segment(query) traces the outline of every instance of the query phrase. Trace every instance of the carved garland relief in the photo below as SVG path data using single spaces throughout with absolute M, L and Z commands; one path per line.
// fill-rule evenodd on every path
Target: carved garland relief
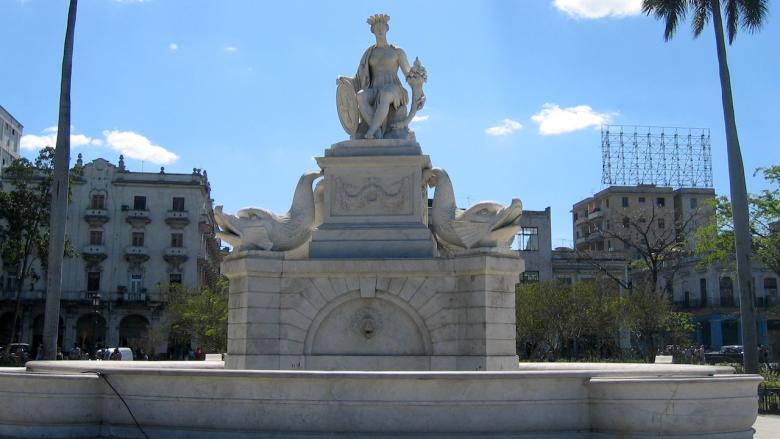
M 334 201 L 332 205 L 332 214 L 336 216 L 373 215 L 413 215 L 413 207 L 410 192 L 412 185 L 412 177 L 408 175 L 397 179 L 384 179 L 377 177 L 365 177 L 351 178 L 340 176 L 334 178 Z

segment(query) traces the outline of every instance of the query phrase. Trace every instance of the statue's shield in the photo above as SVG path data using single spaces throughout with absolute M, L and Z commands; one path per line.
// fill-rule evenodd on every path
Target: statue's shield
M 349 81 L 339 80 L 337 86 L 337 110 L 340 121 L 346 132 L 352 137 L 357 131 L 359 123 L 359 114 L 357 96 L 354 86 Z

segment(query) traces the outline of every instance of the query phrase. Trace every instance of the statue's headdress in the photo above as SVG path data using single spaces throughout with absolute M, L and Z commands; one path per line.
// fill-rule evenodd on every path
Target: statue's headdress
M 390 19 L 390 16 L 385 14 L 376 14 L 371 16 L 367 18 L 367 23 L 372 27 L 379 23 L 383 23 L 387 26 Z

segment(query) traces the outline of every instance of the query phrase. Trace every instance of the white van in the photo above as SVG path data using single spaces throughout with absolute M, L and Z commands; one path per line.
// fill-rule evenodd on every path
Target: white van
M 118 347 L 119 351 L 121 355 L 121 361 L 133 361 L 133 353 L 130 347 Z M 98 358 L 105 360 L 110 360 L 111 355 L 114 351 L 115 347 L 108 347 L 98 351 Z

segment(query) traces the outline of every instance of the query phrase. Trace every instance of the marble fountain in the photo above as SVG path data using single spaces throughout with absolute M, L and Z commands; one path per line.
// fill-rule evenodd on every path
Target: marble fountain
M 32 361 L 23 368 L 0 368 L 0 437 L 160 437 L 297 438 L 301 437 L 552 438 L 752 438 L 757 412 L 757 375 L 736 375 L 731 367 L 588 363 L 518 363 L 515 347 L 514 289 L 524 262 L 509 247 L 519 227 L 522 205 L 517 198 L 507 206 L 485 201 L 461 210 L 456 206 L 452 183 L 446 171 L 432 166 L 408 125 L 425 102 L 426 70 L 418 60 L 410 64 L 403 50 L 387 43 L 389 16 L 378 14 L 367 19 L 377 42 L 364 52 L 355 76 L 337 78 L 337 111 L 349 139 L 328 147 L 317 161 L 320 170 L 304 173 L 296 187 L 290 211 L 281 216 L 260 208 L 245 208 L 232 215 L 216 209 L 221 238 L 234 247 L 221 269 L 230 280 L 228 350 L 225 361 L 188 362 Z M 398 78 L 399 69 L 411 90 L 411 97 Z M 434 190 L 432 205 L 428 204 L 428 187 Z

